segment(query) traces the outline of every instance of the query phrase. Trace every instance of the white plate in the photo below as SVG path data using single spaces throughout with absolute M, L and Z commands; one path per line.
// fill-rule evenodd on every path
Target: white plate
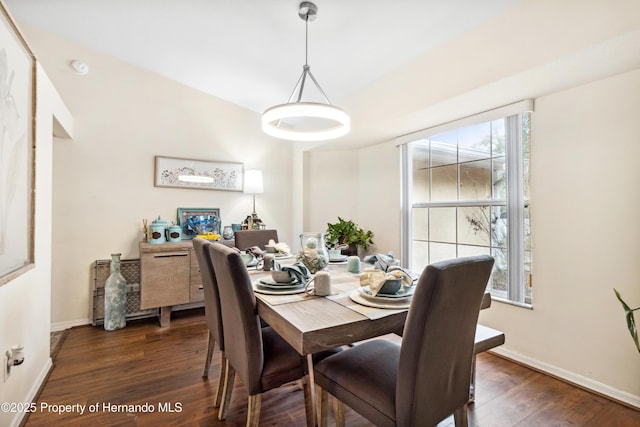
M 278 253 L 280 254 L 275 254 L 275 259 L 279 260 L 282 259 L 288 259 L 293 257 L 293 254 L 289 253 Z
M 364 295 L 370 298 L 389 299 L 400 299 L 411 298 L 415 290 L 415 286 L 408 287 L 402 286 L 399 291 L 395 294 L 381 294 L 379 293 L 374 297 L 369 287 L 370 286 L 365 286 L 357 289 Z
M 282 287 L 277 287 L 280 289 L 270 289 L 267 285 L 263 285 L 258 283 L 254 283 L 253 286 L 254 292 L 263 294 L 272 295 L 291 295 L 295 294 L 304 293 L 304 286 L 300 286 L 292 289 L 282 289 Z
M 271 278 L 263 278 L 259 280 L 260 284 L 268 285 L 273 286 L 290 286 L 297 283 L 297 279 L 294 277 L 295 278 L 291 278 L 286 282 L 278 282 L 274 280 Z
M 287 285 L 271 285 L 262 283 L 258 283 L 256 284 L 256 288 L 266 289 L 271 290 L 282 290 L 280 291 L 291 290 L 296 289 L 301 287 L 304 288 L 304 285 L 302 285 L 298 282 L 293 283 L 295 284 Z
M 353 301 L 361 305 L 377 308 L 394 309 L 407 309 L 410 307 L 411 301 L 385 299 L 377 298 L 379 299 L 373 300 L 365 299 L 363 294 L 358 290 L 355 290 L 349 294 L 349 298 Z M 368 297 L 371 298 L 376 298 L 374 297 Z
M 348 260 L 348 256 L 344 255 L 336 258 L 331 258 L 330 257 L 329 262 L 344 262 Z

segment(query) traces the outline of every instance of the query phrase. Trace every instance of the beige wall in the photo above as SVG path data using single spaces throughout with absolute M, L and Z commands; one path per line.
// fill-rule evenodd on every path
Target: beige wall
M 359 150 L 337 151 L 313 151 L 305 154 L 305 187 L 304 226 L 305 230 L 326 231 L 327 222 L 335 223 L 338 216 L 346 220 L 353 220 L 364 229 L 374 231 L 374 245 L 368 248 L 367 253 L 382 252 L 386 253 L 390 251 L 397 257 L 400 253 L 400 173 L 399 148 L 386 144 L 382 144 Z
M 640 211 L 640 169 L 637 164 L 640 157 L 640 120 L 640 69 L 631 72 L 538 98 L 532 120 L 531 188 L 533 249 L 533 310 L 496 302 L 481 314 L 481 322 L 506 332 L 506 344 L 498 350 L 502 354 L 639 407 L 640 403 L 640 359 L 626 326 L 623 311 L 613 292 L 616 287 L 631 306 L 640 306 L 640 222 L 637 218 Z M 398 250 L 400 243 L 398 216 L 400 175 L 397 165 L 400 151 L 388 144 L 381 144 L 358 152 L 358 207 L 349 206 L 349 213 L 357 212 L 356 221 L 373 229 L 378 251 Z M 340 210 L 318 198 L 309 205 L 316 217 L 330 217 Z M 327 165 L 340 162 L 343 152 L 310 154 Z M 355 174 L 351 169 L 338 168 L 332 179 L 341 180 L 336 174 L 341 172 L 345 181 Z M 345 200 L 343 194 L 336 200 Z
M 0 349 L 3 361 L 5 351 L 14 345 L 23 344 L 25 359 L 24 364 L 13 368 L 7 381 L 0 381 L 0 402 L 29 402 L 34 398 L 51 365 L 49 344 L 51 293 L 51 224 L 52 168 L 51 164 L 54 115 L 59 123 L 69 132 L 73 124 L 71 116 L 43 70 L 39 65 L 37 71 L 37 99 L 35 139 L 36 143 L 35 206 L 35 267 L 8 283 L 0 287 Z M 0 425 L 7 426 L 18 425 L 22 414 L 0 410 Z
M 238 192 L 157 188 L 153 184 L 155 155 L 245 163 L 245 168 L 263 169 L 265 194 L 256 195 L 256 211 L 269 227 L 277 228 L 283 241 L 292 241 L 292 202 L 290 192 L 292 177 L 292 143 L 270 139 L 261 132 L 257 114 L 109 57 L 28 26 L 24 26 L 25 35 L 76 119 L 74 139 L 55 144 L 53 152 L 53 261 L 51 315 L 54 330 L 88 322 L 91 318 L 92 286 L 90 279 L 91 263 L 97 259 L 108 259 L 111 252 L 121 252 L 124 259 L 137 258 L 143 218 L 153 219 L 159 215 L 168 220 L 175 220 L 177 207 L 220 207 L 223 224 L 238 223 L 252 210 L 251 195 Z M 90 72 L 83 76 L 75 75 L 68 64 L 73 58 L 87 62 Z
M 604 392 L 621 392 L 620 396 L 640 407 L 640 356 L 634 346 L 626 326 L 623 311 L 613 292 L 616 287 L 633 307 L 640 305 L 640 223 L 637 218 L 640 210 L 640 171 L 638 167 L 640 124 L 640 69 L 631 72 L 539 98 L 532 119 L 531 187 L 533 251 L 533 311 L 497 303 L 482 315 L 483 322 L 506 331 L 507 342 L 503 349 L 507 355 L 522 358 L 554 373 L 582 381 Z

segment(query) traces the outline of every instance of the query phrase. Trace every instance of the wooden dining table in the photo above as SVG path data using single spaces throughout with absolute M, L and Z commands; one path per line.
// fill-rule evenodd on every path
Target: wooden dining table
M 304 293 L 287 295 L 269 295 L 255 292 L 258 314 L 301 355 L 306 356 L 309 376 L 312 420 L 307 419 L 308 425 L 316 425 L 317 419 L 316 396 L 314 383 L 312 354 L 321 351 L 392 333 L 401 334 L 406 320 L 408 309 L 388 309 L 362 306 L 350 300 L 349 294 L 360 286 L 360 274 L 348 273 L 346 263 L 330 263 L 326 270 L 330 273 L 333 294 L 325 297 L 320 297 Z M 249 268 L 250 276 L 254 285 L 262 279 L 271 277 L 271 273 Z M 284 265 L 291 264 L 296 260 L 291 259 L 279 261 Z
M 274 295 L 255 292 L 258 314 L 299 353 L 306 357 L 308 368 L 311 397 L 311 420 L 307 419 L 308 425 L 317 425 L 317 413 L 313 371 L 313 363 L 312 354 L 321 351 L 392 333 L 402 335 L 409 308 L 382 308 L 360 305 L 348 296 L 360 287 L 360 274 L 348 273 L 346 263 L 330 263 L 327 269 L 331 277 L 332 295 L 321 297 L 304 293 L 285 295 Z M 270 273 L 250 268 L 249 273 L 255 288 L 260 279 L 271 277 Z M 281 260 L 282 265 L 292 264 L 295 259 Z M 490 297 L 486 293 L 485 298 L 490 303 Z M 361 267 L 365 268 L 369 266 L 363 263 Z

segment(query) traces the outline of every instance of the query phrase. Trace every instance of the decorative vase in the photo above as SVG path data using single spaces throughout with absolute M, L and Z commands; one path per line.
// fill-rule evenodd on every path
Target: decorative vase
M 325 244 L 325 237 L 324 233 L 303 233 L 300 235 L 301 243 L 301 248 L 296 259 L 304 264 L 312 275 L 328 266 L 329 256 Z
M 111 255 L 111 272 L 105 283 L 104 290 L 105 290 L 104 305 L 104 329 L 110 331 L 126 327 L 126 281 L 121 273 L 120 266 L 120 253 Z
M 223 239 L 228 240 L 233 239 L 234 235 L 234 231 L 231 226 L 224 226 L 222 233 L 222 235 Z

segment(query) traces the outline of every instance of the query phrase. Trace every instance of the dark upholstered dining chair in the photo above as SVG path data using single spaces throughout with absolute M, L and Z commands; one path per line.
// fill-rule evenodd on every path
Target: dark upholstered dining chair
M 494 261 L 491 256 L 476 256 L 439 262 L 426 267 L 419 279 L 407 317 L 401 345 L 380 339 L 366 342 L 327 358 L 314 366 L 315 383 L 321 388 L 320 401 L 326 405 L 327 392 L 378 426 L 434 426 L 453 413 L 456 426 L 466 426 L 476 325 L 483 297 Z M 337 410 L 336 426 L 344 425 L 343 411 Z M 319 412 L 324 415 L 326 411 L 321 408 Z M 321 420 L 322 426 L 327 420 Z
M 261 393 L 305 377 L 305 359 L 296 351 L 270 327 L 261 328 L 257 310 L 256 301 L 248 272 L 239 254 L 235 250 L 218 243 L 214 243 L 208 247 L 216 274 L 220 298 L 222 318 L 225 329 L 224 344 L 227 367 L 223 398 L 218 417 L 221 420 L 225 419 L 230 400 L 236 372 L 249 393 L 248 403 L 247 426 L 258 426 L 261 406 Z M 309 384 L 305 380 L 304 393 L 307 418 L 311 416 L 311 409 Z
M 253 246 L 257 246 L 263 250 L 271 238 L 277 243 L 278 241 L 278 237 L 277 230 L 273 229 L 269 229 L 267 230 L 244 230 L 236 231 L 234 235 L 235 245 L 239 250 L 244 250 Z
M 194 238 L 193 245 L 201 275 L 204 293 L 205 313 L 206 323 L 209 330 L 207 351 L 203 373 L 203 377 L 208 377 L 209 370 L 215 345 L 217 343 L 221 356 L 219 381 L 214 404 L 214 408 L 218 408 L 221 404 L 224 385 L 224 380 L 226 376 L 226 360 L 224 350 L 224 340 L 223 327 L 220 308 L 220 303 L 218 287 L 216 277 L 208 248 L 212 243 L 208 241 L 200 238 Z

